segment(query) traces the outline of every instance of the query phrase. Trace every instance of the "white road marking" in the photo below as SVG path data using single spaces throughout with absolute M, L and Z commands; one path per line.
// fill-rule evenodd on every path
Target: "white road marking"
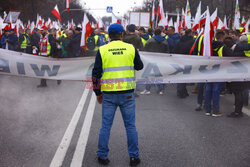
M 249 116 L 250 116 L 250 110 L 248 108 L 244 107 L 243 106 L 242 112 Z
M 55 154 L 51 162 L 50 167 L 60 167 L 62 164 L 71 141 L 75 130 L 78 122 L 83 110 L 84 105 L 86 101 L 88 93 L 89 93 L 89 89 L 85 88 L 85 89 L 79 103 L 71 120 L 69 125 L 68 125 L 67 129 Z
M 94 93 L 92 93 L 92 96 L 89 104 L 90 104 L 87 111 L 84 122 L 79 138 L 77 143 L 76 150 L 75 150 L 71 164 L 71 167 L 80 167 L 82 166 L 82 162 L 84 157 L 86 147 L 88 140 L 90 130 L 94 113 L 95 108 L 96 104 L 96 97 Z

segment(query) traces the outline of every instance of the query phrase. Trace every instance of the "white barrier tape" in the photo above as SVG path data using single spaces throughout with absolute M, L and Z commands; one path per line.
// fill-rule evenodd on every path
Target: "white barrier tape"
M 136 73 L 137 81 L 139 83 L 183 83 L 206 82 L 244 81 L 250 81 L 250 62 L 248 58 L 212 57 L 207 57 L 184 55 L 179 55 L 156 53 L 140 52 L 141 59 L 143 60 L 144 65 L 144 69 Z M 91 78 L 95 57 L 70 58 L 66 59 L 59 59 L 42 57 L 0 49 L 0 74 L 3 74 L 39 78 L 59 80 L 66 80 L 85 81 Z

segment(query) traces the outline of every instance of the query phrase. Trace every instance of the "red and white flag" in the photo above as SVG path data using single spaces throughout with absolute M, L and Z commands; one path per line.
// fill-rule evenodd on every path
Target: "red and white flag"
M 192 28 L 194 32 L 196 30 L 200 27 L 201 12 L 201 0 L 197 9 L 197 11 L 195 17 L 194 23 Z
M 209 8 L 207 7 L 206 21 L 205 26 L 204 34 L 203 45 L 203 56 L 213 56 L 212 41 L 213 35 L 212 31 L 213 33 L 213 30 L 211 26 L 211 22 L 210 19 L 211 21 L 210 17 Z
M 185 28 L 186 24 L 185 23 L 185 13 L 183 7 L 182 9 L 181 22 L 182 28 Z
M 57 4 L 54 9 L 53 8 L 52 12 L 59 21 L 61 22 L 61 19 L 58 7 L 57 8 Z
M 84 19 L 82 23 L 82 31 L 81 40 L 80 47 L 82 47 L 86 52 L 86 45 L 87 47 L 86 42 L 87 38 L 93 31 L 93 30 L 86 14 L 85 12 L 84 17 Z
M 245 20 L 244 16 L 243 16 L 241 24 L 241 27 L 243 27 L 243 29 L 241 33 L 244 33 L 246 30 L 245 25 L 246 27 L 247 22 Z
M 104 28 L 105 30 L 105 27 L 101 18 L 98 18 L 97 26 L 98 30 L 100 28 Z
M 218 25 L 217 29 L 222 30 L 226 29 L 225 28 L 224 24 L 220 18 L 218 20 Z
M 223 21 L 225 29 L 228 29 L 227 24 L 226 14 L 224 17 L 224 23 Z
M 238 0 L 236 0 L 235 14 L 234 21 L 234 29 L 239 29 L 240 27 L 240 15 L 239 4 Z
M 185 13 L 185 23 L 187 28 L 190 29 L 191 29 L 191 11 L 189 3 L 189 1 L 187 0 L 187 3 Z
M 66 8 L 68 11 L 69 13 L 70 11 L 70 0 L 66 0 Z
M 163 2 L 164 1 L 160 0 L 159 5 L 157 9 L 158 20 L 160 21 L 160 20 L 165 18 L 164 14 L 163 3 Z
M 153 0 L 152 14 L 151 17 L 151 25 L 153 25 L 155 18 L 155 4 Z
M 211 18 L 211 21 L 214 28 L 216 28 L 218 25 L 217 10 L 217 7 L 216 9 L 213 14 L 212 14 L 210 18 Z

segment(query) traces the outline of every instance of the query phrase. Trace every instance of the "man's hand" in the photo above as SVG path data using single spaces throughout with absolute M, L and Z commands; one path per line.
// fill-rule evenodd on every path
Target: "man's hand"
M 97 96 L 97 100 L 99 104 L 102 104 L 103 97 L 102 93 L 101 95 Z

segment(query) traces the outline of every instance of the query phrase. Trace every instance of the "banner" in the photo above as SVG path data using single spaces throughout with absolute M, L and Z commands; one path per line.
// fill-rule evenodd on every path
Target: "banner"
M 137 82 L 142 84 L 149 83 L 185 83 L 208 82 L 242 81 L 250 81 L 250 63 L 249 58 L 223 57 L 208 57 L 184 55 L 166 54 L 161 53 L 139 52 L 144 65 L 143 70 L 136 72 Z M 95 57 L 67 58 L 61 59 L 42 57 L 0 49 L 0 74 L 5 74 L 10 75 L 59 80 L 87 81 L 91 79 L 92 70 L 94 65 Z

